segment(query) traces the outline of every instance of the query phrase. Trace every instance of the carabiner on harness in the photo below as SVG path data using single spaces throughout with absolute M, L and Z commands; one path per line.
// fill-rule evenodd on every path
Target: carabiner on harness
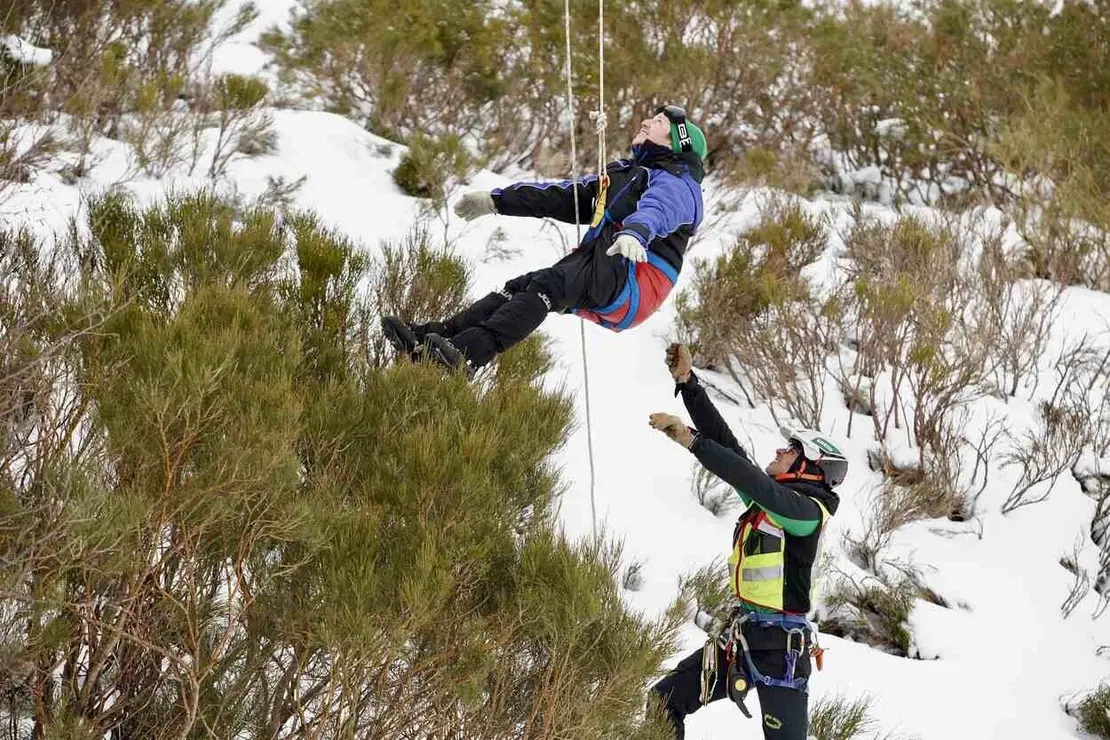
M 818 639 L 817 630 L 812 630 L 811 637 L 810 654 L 818 671 L 823 670 L 823 656 L 825 651 L 823 647 L 820 646 Z
M 718 647 L 716 638 L 710 637 L 703 649 L 700 680 L 700 701 L 703 706 L 711 702 L 715 691 L 718 678 Z
M 786 674 L 783 680 L 789 683 L 794 682 L 797 662 L 806 646 L 805 632 L 801 629 L 796 627 L 786 631 Z M 792 640 L 796 635 L 798 640 L 798 646 L 796 650 L 792 645 Z
M 714 700 L 720 673 L 719 656 L 721 650 L 725 650 L 728 663 L 726 673 L 726 694 L 740 709 L 746 717 L 751 718 L 751 714 L 744 701 L 753 684 L 744 669 L 739 655 L 734 652 L 733 645 L 727 640 L 728 630 L 715 637 L 711 634 L 703 649 L 700 679 L 701 692 L 699 698 L 703 706 Z

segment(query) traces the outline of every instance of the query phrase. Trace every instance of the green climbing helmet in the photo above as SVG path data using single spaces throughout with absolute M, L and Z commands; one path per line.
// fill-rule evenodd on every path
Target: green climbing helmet
M 786 427 L 781 427 L 780 432 L 792 444 L 797 444 L 800 448 L 805 459 L 820 468 L 827 484 L 832 487 L 840 485 L 846 476 L 848 469 L 848 461 L 839 448 L 818 431 L 807 429 L 798 429 Z
M 663 113 L 670 122 L 672 149 L 677 153 L 692 151 L 704 160 L 708 153 L 704 132 L 697 126 L 687 120 L 685 108 L 675 105 L 667 105 L 657 108 L 656 114 Z

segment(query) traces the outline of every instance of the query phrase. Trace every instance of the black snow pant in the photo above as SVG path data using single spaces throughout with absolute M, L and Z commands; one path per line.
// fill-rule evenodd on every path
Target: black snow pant
M 473 366 L 479 367 L 524 339 L 541 325 L 548 312 L 565 312 L 576 308 L 590 309 L 603 307 L 615 300 L 628 277 L 628 269 L 621 255 L 607 256 L 605 252 L 608 246 L 603 240 L 594 246 L 574 251 L 550 267 L 522 275 L 509 281 L 503 291 L 490 293 L 443 323 L 444 334 L 467 358 Z
M 765 740 L 806 740 L 808 733 L 808 695 L 802 691 L 789 688 L 773 687 L 755 683 Z M 653 686 L 652 692 L 658 694 L 667 715 L 674 727 L 676 740 L 685 740 L 684 718 L 702 707 L 700 699 L 703 648 L 686 657 L 666 676 Z M 760 673 L 775 678 L 783 678 L 786 669 L 785 650 L 758 650 L 752 649 L 752 659 Z M 718 674 L 711 701 L 727 698 L 727 653 L 718 646 Z M 806 650 L 797 661 L 796 676 L 810 676 L 810 658 Z M 745 703 L 754 713 L 750 693 Z

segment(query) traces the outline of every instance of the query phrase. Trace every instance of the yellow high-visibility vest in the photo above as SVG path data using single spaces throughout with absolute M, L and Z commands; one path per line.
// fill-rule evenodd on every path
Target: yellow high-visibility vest
M 784 601 L 788 575 L 786 563 L 787 534 L 774 517 L 761 509 L 754 506 L 741 517 L 729 562 L 732 592 L 740 599 L 750 604 L 775 611 L 784 611 Z M 811 497 L 822 511 L 816 561 L 820 559 L 825 525 L 831 514 L 821 502 Z M 811 603 L 817 579 L 812 579 L 810 590 Z

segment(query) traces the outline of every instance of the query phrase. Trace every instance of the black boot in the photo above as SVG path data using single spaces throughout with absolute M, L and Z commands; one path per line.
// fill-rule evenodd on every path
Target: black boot
M 427 335 L 425 346 L 428 358 L 447 369 L 451 371 L 464 371 L 468 378 L 473 376 L 476 369 L 467 359 L 465 355 L 448 339 L 437 334 L 433 333 Z
M 381 319 L 383 334 L 398 353 L 404 354 L 414 361 L 418 361 L 423 356 L 423 346 L 426 336 L 431 333 L 443 334 L 446 326 L 440 322 L 431 322 L 424 324 L 418 324 L 406 322 L 395 316 L 386 316 Z
M 384 336 L 398 353 L 406 355 L 415 360 L 421 343 L 416 334 L 407 323 L 394 316 L 386 316 L 381 318 L 381 325 Z
M 464 330 L 451 337 L 450 344 L 463 355 L 473 368 L 480 368 L 489 362 L 496 355 L 507 350 L 525 338 L 541 325 L 549 310 L 549 302 L 538 293 L 525 291 L 516 293 L 485 320 L 475 326 Z

